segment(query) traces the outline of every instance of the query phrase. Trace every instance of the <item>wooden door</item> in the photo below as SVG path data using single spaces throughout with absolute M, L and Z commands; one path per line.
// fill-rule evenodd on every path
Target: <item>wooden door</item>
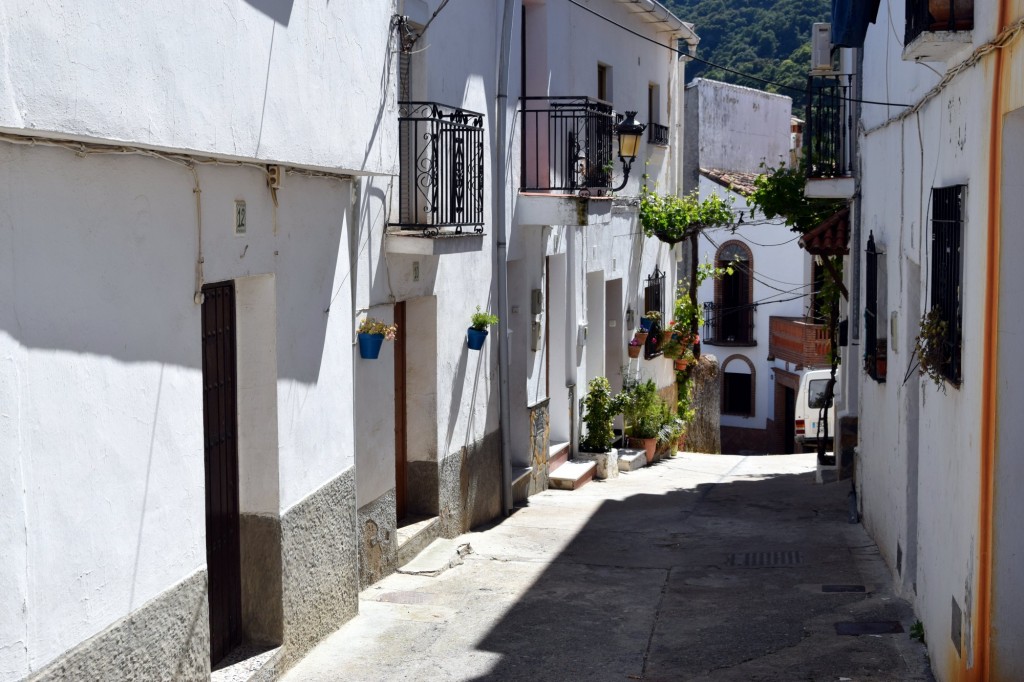
M 394 393 L 395 397 L 395 466 L 396 488 L 396 516 L 399 521 L 408 515 L 407 502 L 407 449 L 408 445 L 406 371 L 406 339 L 408 331 L 406 324 L 406 306 L 404 301 L 395 304 L 394 317 L 398 330 L 395 342 Z
M 204 301 L 202 305 L 202 367 L 205 465 L 208 586 L 212 665 L 216 663 L 241 641 L 241 602 L 237 435 L 235 305 L 233 282 L 203 286 Z

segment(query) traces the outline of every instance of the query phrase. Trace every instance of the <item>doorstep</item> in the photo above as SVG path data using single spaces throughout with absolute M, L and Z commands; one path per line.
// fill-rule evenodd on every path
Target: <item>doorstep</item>
M 593 479 L 597 468 L 595 462 L 581 462 L 570 460 L 559 467 L 557 471 L 549 474 L 549 487 L 564 490 L 575 490 L 581 487 Z
M 399 522 L 396 534 L 398 547 L 397 552 L 397 565 L 402 566 L 412 560 L 433 541 L 441 536 L 439 517 L 433 516 L 431 517 L 408 517 Z
M 619 448 L 618 466 L 620 471 L 628 472 L 642 468 L 647 465 L 645 450 L 639 449 L 623 448 Z

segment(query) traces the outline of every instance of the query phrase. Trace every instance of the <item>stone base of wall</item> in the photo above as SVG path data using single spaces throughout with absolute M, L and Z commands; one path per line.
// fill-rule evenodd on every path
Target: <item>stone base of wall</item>
M 358 510 L 358 522 L 360 533 L 359 573 L 360 589 L 364 588 L 378 581 L 396 570 L 397 560 L 396 491 L 393 489 Z
M 245 641 L 276 646 L 280 644 L 283 636 L 281 526 L 280 519 L 275 516 L 242 513 L 240 517 L 240 538 L 242 623 L 243 637 Z
M 767 429 L 759 429 L 721 426 L 720 430 L 721 436 L 722 454 L 737 454 L 747 451 L 759 453 L 767 453 L 770 448 L 770 435 Z
M 171 588 L 98 634 L 83 642 L 28 678 L 32 681 L 99 680 L 210 680 L 210 643 L 207 589 L 207 575 L 205 568 Z
M 440 467 L 440 492 L 442 531 L 448 537 L 454 537 L 501 515 L 502 475 L 500 431 L 496 431 L 487 435 L 481 440 L 445 458 Z
M 550 439 L 550 421 L 549 400 L 545 400 L 529 408 L 530 430 L 530 464 L 532 468 L 527 495 L 532 495 L 548 489 L 548 462 Z
M 283 602 L 285 655 L 288 661 L 294 660 L 306 652 L 321 639 L 356 615 L 358 608 L 359 575 L 358 571 L 357 516 L 355 505 L 355 477 L 353 468 L 340 475 L 287 511 L 281 519 L 283 570 Z

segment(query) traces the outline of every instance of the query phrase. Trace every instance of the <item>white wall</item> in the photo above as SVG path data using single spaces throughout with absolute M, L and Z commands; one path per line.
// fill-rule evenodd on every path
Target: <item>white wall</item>
M 0 128 L 25 134 L 46 133 L 138 143 L 142 145 L 354 171 L 392 172 L 397 158 L 389 152 L 395 145 L 394 69 L 388 25 L 394 10 L 393 1 L 365 0 L 315 4 L 240 0 L 212 3 L 194 0 L 166 5 L 137 0 L 119 3 L 12 0 L 0 8 L 3 61 L 10 68 L 0 69 Z
M 700 168 L 759 173 L 763 162 L 770 166 L 789 159 L 792 100 L 786 96 L 716 81 L 698 78 L 685 87 L 689 105 L 698 107 L 699 131 L 698 152 Z
M 64 149 L 0 145 L 0 227 L 0 356 L 4 373 L 0 438 L 10 456 L 2 458 L 5 553 L 1 571 L 13 605 L 0 620 L 0 669 L 5 677 L 23 677 L 203 567 L 206 563 L 200 308 L 193 300 L 196 252 L 196 207 L 192 173 L 174 163 L 135 156 L 78 156 Z M 266 275 L 243 285 L 241 317 L 248 318 L 249 293 L 276 285 L 277 327 L 260 314 L 239 327 L 241 349 L 276 332 L 279 452 L 249 448 L 254 457 L 280 458 L 280 492 L 246 481 L 247 507 L 264 512 L 286 508 L 351 465 L 351 339 L 349 316 L 324 313 L 347 270 L 347 257 L 339 257 L 349 196 L 348 182 L 288 175 L 280 192 L 276 223 L 262 170 L 202 165 L 198 170 L 202 191 L 206 282 Z M 264 356 L 257 380 L 251 412 L 274 413 L 265 393 L 274 394 L 272 359 Z M 247 236 L 234 236 L 233 209 L 236 198 L 247 200 L 249 223 Z M 343 312 L 349 301 L 342 287 L 335 301 Z
M 850 247 L 864 250 L 870 230 L 886 251 L 888 310 L 896 313 L 896 338 L 889 337 L 887 382 L 879 384 L 865 375 L 861 378 L 857 478 L 864 522 L 896 574 L 897 543 L 903 550 L 902 583 L 924 624 L 932 660 L 938 679 L 956 679 L 959 668 L 973 665 L 974 612 L 980 598 L 976 593 L 978 576 L 981 396 L 987 205 L 989 131 L 991 95 L 988 69 L 980 66 L 964 72 L 909 119 L 877 127 L 901 109 L 869 105 L 863 108 L 861 144 L 862 242 Z M 967 184 L 966 215 L 963 231 L 963 316 L 962 385 L 939 392 L 931 381 L 916 374 L 912 347 L 922 313 L 931 305 L 931 188 Z M 900 59 L 901 48 L 886 29 L 888 14 L 902 27 L 903 4 L 882 2 L 879 23 L 870 28 L 864 52 L 864 99 L 914 103 L 939 79 L 931 69 Z M 992 34 L 995 9 L 993 2 L 975 2 L 975 46 Z M 950 639 L 951 600 L 955 600 L 964 613 L 962 659 Z M 916 565 L 906 564 L 908 555 L 916 558 Z M 946 65 L 931 65 L 942 73 Z

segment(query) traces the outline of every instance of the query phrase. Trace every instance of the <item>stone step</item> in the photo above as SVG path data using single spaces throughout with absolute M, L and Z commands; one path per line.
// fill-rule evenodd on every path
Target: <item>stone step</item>
M 564 490 L 575 490 L 592 480 L 596 471 L 596 464 L 592 462 L 581 462 L 570 460 L 558 468 L 555 472 L 549 473 L 549 487 Z
M 471 553 L 472 549 L 468 543 L 459 544 L 454 539 L 438 538 L 432 542 L 412 560 L 399 568 L 397 572 L 403 574 L 435 577 L 452 567 L 462 564 L 463 557 Z
M 528 499 L 533 467 L 520 467 L 512 466 L 512 489 L 513 503 L 517 503 L 522 502 Z
M 397 557 L 397 565 L 401 566 L 412 560 L 432 542 L 441 536 L 440 518 L 435 516 L 422 518 L 410 523 L 403 524 L 397 528 L 397 540 L 398 544 Z
M 642 468 L 647 465 L 645 450 L 641 450 L 626 448 L 619 448 L 618 464 L 619 470 L 627 472 Z

